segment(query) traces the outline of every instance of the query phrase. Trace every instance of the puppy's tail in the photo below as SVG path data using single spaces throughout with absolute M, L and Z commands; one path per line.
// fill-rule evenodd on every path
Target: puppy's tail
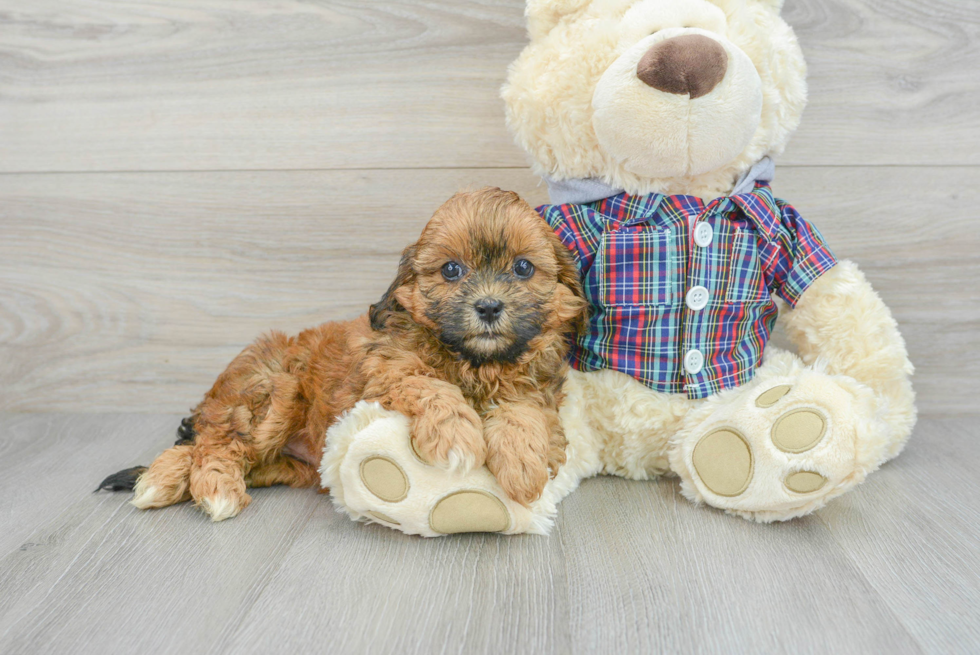
M 102 490 L 115 492 L 118 491 L 130 491 L 134 489 L 138 479 L 148 468 L 144 466 L 136 466 L 131 468 L 125 469 L 106 477 L 94 491 L 97 492 Z
M 123 470 L 106 477 L 95 491 L 134 491 L 133 505 L 141 509 L 164 507 L 190 499 L 189 482 L 195 435 L 193 425 L 195 417 L 191 416 L 183 420 L 177 432 L 178 439 L 174 446 L 157 457 L 149 467 L 138 466 Z

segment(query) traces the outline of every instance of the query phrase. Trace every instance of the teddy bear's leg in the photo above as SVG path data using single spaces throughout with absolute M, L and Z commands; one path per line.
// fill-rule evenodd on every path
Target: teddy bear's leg
M 682 491 L 686 497 L 758 521 L 785 520 L 806 514 L 823 506 L 828 500 L 849 490 L 879 465 L 888 446 L 888 427 L 879 414 L 880 403 L 871 389 L 846 376 L 833 376 L 805 365 L 797 356 L 770 348 L 754 379 L 741 387 L 716 394 L 706 399 L 686 417 L 684 428 L 675 437 L 670 452 L 671 468 L 681 477 Z
M 830 374 L 848 376 L 870 387 L 880 400 L 883 419 L 888 424 L 886 460 L 897 455 L 908 440 L 917 417 L 910 377 L 913 372 L 904 341 L 888 308 L 853 262 L 841 261 L 812 285 L 801 298 L 796 307 L 785 315 L 785 325 L 790 338 L 804 362 L 811 365 L 820 360 Z
M 547 533 L 552 526 L 558 502 L 574 489 L 582 478 L 595 473 L 597 458 L 589 442 L 580 443 L 575 434 L 567 435 L 566 463 L 547 484 L 541 497 L 528 507 L 510 500 L 485 465 L 469 471 L 447 469 L 426 464 L 413 450 L 408 418 L 398 413 L 384 409 L 376 403 L 361 402 L 328 431 L 320 473 L 323 486 L 329 489 L 335 506 L 356 520 L 372 521 L 407 533 L 431 537 L 460 532 Z M 578 392 L 575 382 L 569 381 L 565 392 L 573 398 Z
M 591 475 L 599 473 L 639 480 L 649 479 L 669 472 L 668 450 L 671 439 L 683 426 L 685 415 L 700 402 L 687 399 L 684 395 L 656 392 L 628 375 L 607 369 L 592 372 L 570 371 L 566 386 L 568 396 L 560 408 L 562 424 L 569 442 L 588 452 L 593 459 Z
M 791 336 L 802 354 L 802 358 L 770 348 L 752 383 L 715 395 L 691 412 L 671 448 L 671 467 L 682 477 L 682 491 L 690 498 L 758 521 L 782 520 L 809 513 L 857 484 L 884 461 L 898 453 L 908 437 L 915 419 L 912 389 L 907 377 L 911 372 L 903 341 L 889 312 L 854 265 L 843 261 L 822 277 L 805 294 L 787 320 Z

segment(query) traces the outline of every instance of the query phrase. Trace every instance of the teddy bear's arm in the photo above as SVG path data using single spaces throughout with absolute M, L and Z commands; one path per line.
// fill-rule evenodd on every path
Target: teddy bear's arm
M 872 388 L 881 400 L 884 418 L 891 428 L 887 458 L 897 455 L 908 438 L 915 423 L 914 393 L 909 379 L 914 369 L 909 359 L 904 340 L 890 311 L 855 264 L 849 261 L 841 261 L 811 284 L 800 297 L 795 307 L 784 314 L 787 332 L 802 359 L 809 364 L 819 362 L 826 367 L 827 373 L 846 375 Z
M 766 283 L 792 307 L 784 316 L 788 333 L 802 359 L 808 364 L 823 367 L 830 375 L 845 375 L 866 385 L 874 391 L 880 403 L 879 411 L 889 428 L 887 458 L 897 455 L 908 438 L 915 421 L 914 395 L 909 378 L 913 371 L 903 339 L 889 310 L 854 263 L 847 261 L 838 262 L 818 229 L 807 221 L 787 202 L 776 199 L 780 210 L 779 223 L 769 240 L 760 240 L 760 252 L 766 264 Z

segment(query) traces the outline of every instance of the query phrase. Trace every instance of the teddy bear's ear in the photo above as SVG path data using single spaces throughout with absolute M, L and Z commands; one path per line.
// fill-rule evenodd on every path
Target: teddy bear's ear
M 545 35 L 564 17 L 580 10 L 590 4 L 591 0 L 527 0 L 525 13 L 527 20 L 529 33 L 532 40 Z

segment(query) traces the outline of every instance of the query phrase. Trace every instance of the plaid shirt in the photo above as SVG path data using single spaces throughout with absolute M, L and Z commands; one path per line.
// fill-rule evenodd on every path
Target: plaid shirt
M 768 184 L 760 181 L 752 192 L 713 200 L 706 205 L 695 196 L 629 195 L 624 193 L 589 204 L 545 205 L 537 209 L 576 256 L 591 311 L 589 327 L 572 348 L 572 365 L 580 370 L 613 369 L 628 374 L 659 392 L 686 392 L 689 398 L 701 398 L 751 380 L 778 314 L 773 292 L 794 306 L 804 291 L 837 261 L 817 229 L 801 218 L 793 207 L 773 197 Z

